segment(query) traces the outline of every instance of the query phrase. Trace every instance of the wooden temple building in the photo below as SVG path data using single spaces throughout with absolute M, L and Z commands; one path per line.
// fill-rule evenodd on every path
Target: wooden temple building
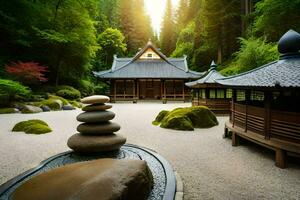
M 214 113 L 219 114 L 229 114 L 230 112 L 230 103 L 232 96 L 232 90 L 228 89 L 224 86 L 217 83 L 216 82 L 217 79 L 224 78 L 224 76 L 222 75 L 216 70 L 217 66 L 214 61 L 212 61 L 210 69 L 199 79 L 195 81 L 186 83 L 186 87 L 187 86 L 193 89 L 192 105 L 195 106 L 206 106 L 211 109 Z
M 233 89 L 230 120 L 225 124 L 225 137 L 230 130 L 232 133 L 232 146 L 238 146 L 240 137 L 246 139 L 276 151 L 276 167 L 285 168 L 287 163 L 287 153 L 298 155 L 300 154 L 300 52 L 300 34 L 290 29 L 279 41 L 278 49 L 281 54 L 280 59 L 250 71 L 238 75 L 216 80 L 216 82 L 225 86 Z
M 106 71 L 94 72 L 94 75 L 101 80 L 107 82 L 110 86 L 110 97 L 113 102 L 121 100 L 130 100 L 135 101 L 143 99 L 152 100 L 157 99 L 164 100 L 185 100 L 189 98 L 189 91 L 184 83 L 199 78 L 203 73 L 193 71 L 188 68 L 186 57 L 180 58 L 168 58 L 164 55 L 149 41 L 146 46 L 142 49 L 132 58 L 118 58 L 114 55 L 114 60 L 111 69 Z

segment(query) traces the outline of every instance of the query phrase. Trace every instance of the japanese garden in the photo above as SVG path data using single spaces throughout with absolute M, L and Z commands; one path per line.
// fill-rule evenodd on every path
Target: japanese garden
M 70 200 L 148 200 L 251 199 L 300 199 L 300 1 L 295 0 L 84 0 L 11 0 L 1 2 L 0 13 L 0 200 Z

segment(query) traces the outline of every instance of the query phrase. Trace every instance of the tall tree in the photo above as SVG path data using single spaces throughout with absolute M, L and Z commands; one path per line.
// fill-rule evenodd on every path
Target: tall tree
M 175 34 L 174 27 L 175 29 L 173 17 L 172 6 L 171 0 L 167 0 L 165 12 L 162 24 L 160 36 L 161 45 L 161 49 L 164 54 L 168 56 L 174 51 L 176 44 L 175 38 Z
M 188 21 L 188 19 L 189 15 L 188 17 L 189 12 L 188 14 L 189 8 L 189 1 L 187 0 L 180 0 L 179 5 L 176 12 L 176 21 L 177 27 L 179 30 L 183 29 L 186 25 Z

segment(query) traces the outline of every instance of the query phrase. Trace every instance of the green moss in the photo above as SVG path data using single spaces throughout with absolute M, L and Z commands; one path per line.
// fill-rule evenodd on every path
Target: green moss
M 63 105 L 68 105 L 69 103 L 69 101 L 62 97 L 53 95 L 49 95 L 49 99 L 56 100 L 54 99 L 58 100 L 57 99 L 62 101 Z
M 69 102 L 73 107 L 82 108 L 83 106 L 83 104 L 79 102 L 75 101 L 69 101 Z
M 160 112 L 155 119 L 152 124 L 155 125 L 161 124 L 160 123 L 163 119 L 169 112 L 170 111 L 164 110 L 160 111 Z
M 45 122 L 41 120 L 37 119 L 32 119 L 34 120 L 23 121 L 16 124 L 12 130 L 13 131 L 17 132 L 22 131 L 24 131 L 24 129 L 27 125 L 28 126 L 35 124 L 39 124 L 47 126 L 49 125 Z
M 40 134 L 47 133 L 52 131 L 51 129 L 46 122 L 45 122 L 41 120 L 35 119 L 33 120 L 23 121 L 18 123 L 13 127 L 12 131 L 17 132 L 24 132 L 30 134 Z
M 28 134 L 43 134 L 48 133 L 52 131 L 49 126 L 44 125 L 40 124 L 33 124 L 24 128 L 24 132 Z
M 60 110 L 61 108 L 61 107 L 60 103 L 56 101 L 58 99 L 49 99 L 42 101 L 38 103 L 38 106 L 47 106 L 52 110 Z
M 12 113 L 16 113 L 16 109 L 14 108 L 1 108 L 0 110 L 0 114 L 7 114 Z
M 218 125 L 218 123 L 217 119 L 213 113 L 206 107 L 202 106 L 199 106 L 195 107 L 177 108 L 169 112 L 160 112 L 156 119 L 153 123 L 154 125 L 158 125 L 160 121 L 160 127 L 164 128 L 168 128 L 178 130 L 194 130 L 194 128 L 208 128 L 213 126 Z

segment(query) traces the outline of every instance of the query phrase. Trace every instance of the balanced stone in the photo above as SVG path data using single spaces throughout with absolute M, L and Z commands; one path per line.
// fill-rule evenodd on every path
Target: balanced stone
M 105 103 L 109 102 L 110 98 L 108 96 L 100 95 L 94 95 L 92 96 L 86 97 L 82 99 L 81 100 L 82 103 L 87 104 Z
M 105 135 L 110 134 L 119 130 L 120 130 L 120 126 L 116 123 L 110 122 L 105 122 L 103 123 L 99 123 L 95 124 L 85 123 L 80 124 L 77 128 L 77 131 L 81 133 L 81 134 L 96 135 Z
M 12 200 L 53 200 L 58 199 L 63 200 L 67 200 L 71 199 L 76 200 L 116 200 L 120 199 L 125 200 L 146 200 L 150 192 L 153 185 L 153 177 L 145 161 L 141 160 L 98 159 L 93 161 L 82 162 L 66 165 L 38 175 L 27 181 L 15 190 L 12 196 Z
M 83 135 L 79 133 L 77 133 L 69 138 L 67 145 L 76 152 L 86 153 L 90 153 L 103 152 L 117 150 L 126 142 L 126 138 L 120 135 L 115 134 L 109 135 L 97 136 L 87 135 Z
M 113 112 L 109 111 L 92 111 L 90 112 L 86 112 L 82 113 L 77 116 L 77 120 L 81 122 L 93 123 L 100 122 L 105 122 L 111 120 L 115 117 L 115 114 Z
M 99 111 L 106 110 L 112 108 L 112 105 L 102 104 L 91 104 L 93 105 L 89 105 L 82 108 L 83 111 Z

